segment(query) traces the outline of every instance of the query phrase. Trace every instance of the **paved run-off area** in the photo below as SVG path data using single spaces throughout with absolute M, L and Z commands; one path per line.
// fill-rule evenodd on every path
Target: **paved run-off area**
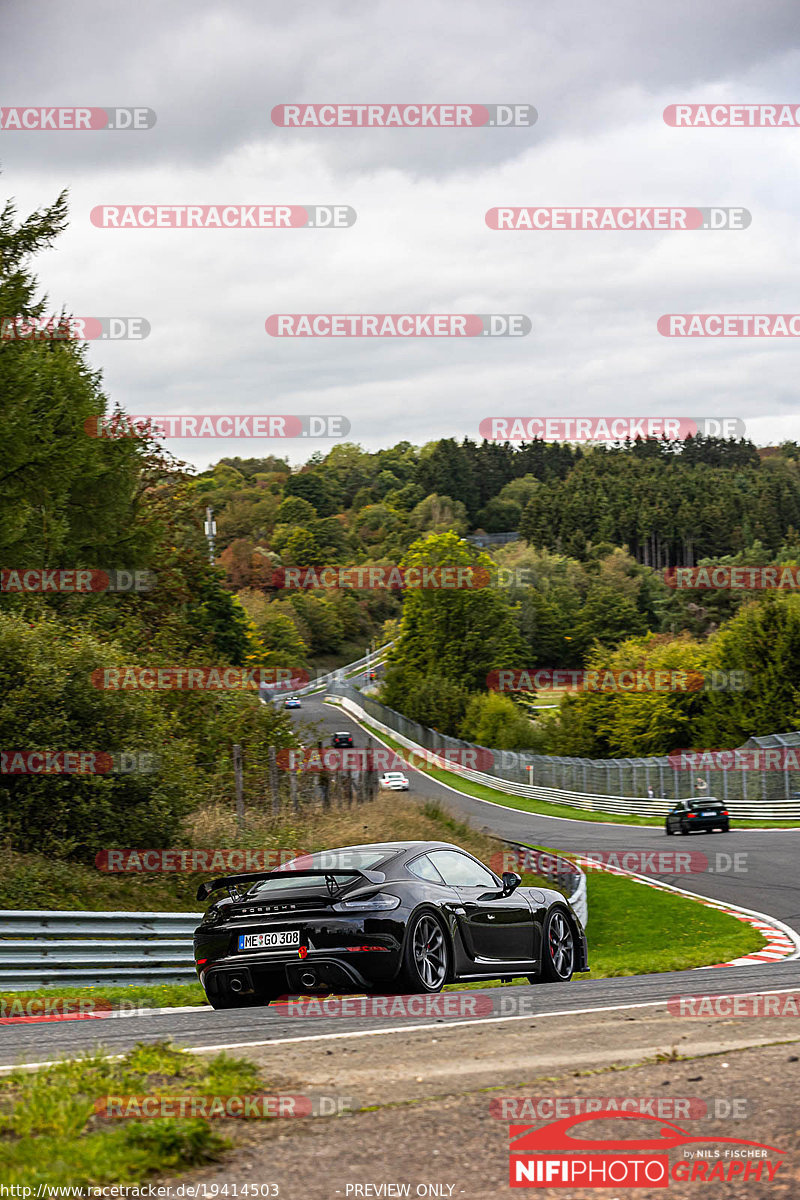
M 484 1200 L 508 1193 L 508 1120 L 500 1119 L 503 1097 L 535 1096 L 536 1111 L 519 1109 L 515 1121 L 540 1125 L 566 1110 L 547 1107 L 557 1099 L 594 1099 L 609 1108 L 635 1097 L 642 1110 L 708 1140 L 698 1147 L 705 1155 L 725 1148 L 713 1138 L 740 1138 L 777 1147 L 783 1154 L 774 1179 L 738 1176 L 729 1182 L 671 1179 L 669 1189 L 636 1189 L 636 1197 L 787 1197 L 800 1195 L 800 1033 L 796 1018 L 682 1018 L 659 1006 L 544 1017 L 521 1021 L 333 1040 L 252 1047 L 245 1053 L 260 1066 L 272 1090 L 337 1094 L 368 1110 L 329 1118 L 227 1123 L 237 1145 L 225 1162 L 162 1181 L 173 1184 L 275 1183 L 283 1200 L 333 1200 L 337 1198 L 427 1194 L 416 1189 L 437 1185 L 428 1195 Z M 660 1126 L 644 1121 L 606 1121 L 579 1129 L 584 1137 L 652 1137 Z M 683 1173 L 709 1174 L 715 1160 L 687 1159 L 698 1151 L 692 1146 L 670 1150 L 670 1163 Z M 615 1192 L 538 1188 L 535 1195 L 577 1200 Z M 386 1191 L 387 1183 L 410 1189 Z

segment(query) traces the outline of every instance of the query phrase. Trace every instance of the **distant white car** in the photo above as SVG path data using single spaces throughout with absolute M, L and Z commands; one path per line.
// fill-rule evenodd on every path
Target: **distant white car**
M 409 786 L 408 778 L 401 772 L 386 772 L 380 775 L 379 782 L 379 788 L 399 791 L 404 790 L 408 790 Z

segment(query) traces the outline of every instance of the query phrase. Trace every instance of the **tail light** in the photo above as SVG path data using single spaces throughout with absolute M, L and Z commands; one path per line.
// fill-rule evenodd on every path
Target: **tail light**
M 688 815 L 688 819 L 696 819 L 696 814 L 694 813 L 689 813 Z

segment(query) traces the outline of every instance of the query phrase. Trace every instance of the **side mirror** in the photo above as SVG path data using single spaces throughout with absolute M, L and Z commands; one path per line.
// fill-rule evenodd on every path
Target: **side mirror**
M 504 872 L 502 875 L 503 895 L 509 895 L 515 891 L 517 887 L 521 884 L 522 880 L 520 875 L 514 872 Z

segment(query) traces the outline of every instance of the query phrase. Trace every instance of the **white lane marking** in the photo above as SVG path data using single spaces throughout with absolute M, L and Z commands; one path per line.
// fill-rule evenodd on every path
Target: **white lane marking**
M 272 1038 L 194 1046 L 178 1047 L 191 1053 L 198 1053 L 261 1046 L 311 1042 L 430 1031 L 457 1027 L 504 1023 L 523 1020 L 537 1020 L 543 1018 L 582 1015 L 666 1006 L 670 996 L 658 1000 L 574 1009 L 533 1012 L 508 1016 L 442 1021 L 425 1024 L 398 1026 L 367 1030 L 358 1030 L 283 1038 Z M 17 1070 L 32 1070 L 57 1065 L 65 1060 L 70 1061 L 66 1055 L 63 1059 L 0 1066 L 0 1074 L 7 1074 Z M 722 996 L 732 995 L 747 997 L 756 997 L 797 993 L 797 986 L 765 991 L 740 992 L 733 990 L 714 994 Z M 123 1059 L 124 1053 L 105 1056 L 111 1061 Z
M 670 997 L 659 1000 L 544 1012 L 531 1012 L 506 1016 L 455 1020 L 375 1029 L 291 1037 L 262 1039 L 255 1041 L 200 1046 L 182 1047 L 190 1052 L 197 1053 L 213 1050 L 228 1050 L 249 1046 L 274 1045 L 353 1038 L 426 1031 L 467 1026 L 504 1023 L 523 1020 L 535 1020 L 545 1017 L 559 1017 L 664 1006 Z M 788 994 L 796 994 L 798 987 L 761 991 L 720 993 L 747 997 Z

